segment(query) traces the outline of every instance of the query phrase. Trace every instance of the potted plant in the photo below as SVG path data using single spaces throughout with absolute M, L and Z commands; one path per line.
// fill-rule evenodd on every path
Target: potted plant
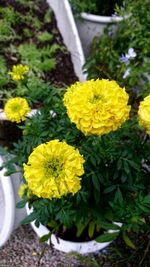
M 114 28 L 117 22 L 121 21 L 123 19 L 122 16 L 117 16 L 116 12 L 120 8 L 124 8 L 124 6 L 125 2 L 121 0 L 112 0 L 114 1 L 108 0 L 95 0 L 91 2 L 90 0 L 86 1 L 87 0 L 69 0 L 70 3 L 72 7 L 75 17 L 76 23 L 85 54 L 86 58 L 88 56 L 90 49 L 90 45 L 92 41 L 95 36 L 99 36 L 103 34 L 104 29 L 107 25 L 111 25 L 113 29 Z
M 81 74 L 80 50 L 77 44 L 79 38 L 76 35 L 76 41 L 73 48 L 68 43 L 66 48 L 64 44 L 55 20 L 54 14 L 46 1 L 37 0 L 35 5 L 34 1 L 27 2 L 19 0 L 21 1 L 14 1 L 8 2 L 4 1 L 1 3 L 0 14 L 1 17 L 0 22 L 1 27 L 0 42 L 0 67 L 1 69 L 0 82 L 0 143 L 3 144 L 8 143 L 17 138 L 21 131 L 16 131 L 15 123 L 10 123 L 6 120 L 6 116 L 3 112 L 3 107 L 6 100 L 11 97 L 20 96 L 24 96 L 33 90 L 33 91 L 42 86 L 42 81 L 48 81 L 57 86 L 66 86 L 79 79 L 84 80 L 84 75 Z M 28 65 L 29 71 L 26 71 L 29 77 L 27 85 L 25 85 L 24 81 L 16 78 L 12 79 L 10 73 L 13 69 L 20 65 L 24 66 Z M 72 48 L 78 56 L 72 61 L 69 52 Z M 9 133 L 11 130 L 14 134 L 10 136 Z M 66 75 L 63 72 L 65 65 Z M 41 7 L 41 2 L 42 4 L 42 10 Z M 38 70 L 38 76 L 37 73 L 37 68 Z
M 43 224 L 47 229 L 46 233 L 42 231 L 43 236 L 40 241 L 58 242 L 62 239 L 77 242 L 94 240 L 107 244 L 121 233 L 125 242 L 134 248 L 134 245 L 130 239 L 130 232 L 138 232 L 142 227 L 147 228 L 146 219 L 149 214 L 150 203 L 149 188 L 150 138 L 149 140 L 150 128 L 149 122 L 150 114 L 149 107 L 150 95 L 140 102 L 138 110 L 131 109 L 127 92 L 114 81 L 97 79 L 84 82 L 86 83 L 77 82 L 64 90 L 57 90 L 50 87 L 47 95 L 43 90 L 43 104 L 35 115 L 25 120 L 22 124 L 23 136 L 9 152 L 13 154 L 13 158 L 4 165 L 8 172 L 13 170 L 13 165 L 17 164 L 21 174 L 23 183 L 18 191 L 22 199 L 18 204 L 18 209 L 28 205 L 28 216 L 22 223 L 34 223 L 34 229 L 40 229 Z M 12 120 L 22 114 L 24 120 L 25 110 L 17 99 L 15 103 L 16 115 L 13 107 L 14 99 L 6 103 L 5 109 L 6 115 Z M 85 254 L 85 250 L 81 251 L 77 244 L 77 251 Z M 72 250 L 71 245 L 68 246 Z
M 149 79 L 150 67 L 149 61 L 150 57 L 150 50 L 149 46 L 150 38 L 149 34 L 150 29 L 149 16 L 150 8 L 149 1 L 144 1 L 141 8 L 141 1 L 129 1 L 126 4 L 125 9 L 120 12 L 124 17 L 127 13 L 131 14 L 124 20 L 120 21 L 116 30 L 114 31 L 109 27 L 105 29 L 103 35 L 95 38 L 92 43 L 90 53 L 88 57 L 84 66 L 84 71 L 87 73 L 88 79 L 95 78 L 104 78 L 113 79 L 117 81 L 121 86 L 125 86 L 127 90 L 135 104 L 146 94 L 150 91 Z
M 31 109 L 26 106 L 25 110 L 29 112 L 28 116 L 32 115 L 42 102 L 43 92 L 49 95 L 49 88 L 54 86 L 64 87 L 81 78 L 82 80 L 82 75 L 80 69 L 76 76 L 75 71 L 80 65 L 80 54 L 77 46 L 78 36 L 76 36 L 76 42 L 73 46 L 79 59 L 72 62 L 70 52 L 70 47 L 65 46 L 55 20 L 54 14 L 46 1 L 36 0 L 38 1 L 25 1 L 20 0 L 16 1 L 2 1 L 0 6 L 0 25 L 1 29 L 0 36 L 0 67 L 1 71 L 0 80 L 0 145 L 3 147 L 8 147 L 8 151 L 12 147 L 12 143 L 16 142 L 20 138 L 22 138 L 22 128 L 17 126 L 16 120 L 10 121 L 6 116 L 4 110 L 4 106 L 7 100 L 16 97 L 23 97 L 29 100 Z M 6 172 L 4 169 L 0 170 L 0 213 L 2 216 L 0 224 L 0 247 L 4 244 L 13 230 L 19 226 L 20 222 L 26 215 L 25 208 L 21 210 L 16 209 L 15 205 L 19 201 L 18 190 L 20 184 L 19 173 L 11 174 L 16 171 L 16 166 L 8 172 L 6 178 L 4 174 Z M 0 168 L 8 159 L 11 155 L 5 156 L 1 148 L 0 155 Z M 65 66 L 66 79 L 63 72 Z M 21 119 L 20 126 L 24 122 Z M 20 105 L 25 104 L 22 101 Z

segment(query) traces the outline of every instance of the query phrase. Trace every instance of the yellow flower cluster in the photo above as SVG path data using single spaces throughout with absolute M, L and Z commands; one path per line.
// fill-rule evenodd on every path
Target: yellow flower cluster
M 145 97 L 143 101 L 141 101 L 138 112 L 139 118 L 139 124 L 144 127 L 149 135 L 150 135 L 150 95 L 146 96 L 148 97 Z
M 18 81 L 18 80 L 22 80 L 24 79 L 24 75 L 29 71 L 29 67 L 27 66 L 25 66 L 21 64 L 15 66 L 13 66 L 12 71 L 13 72 L 8 72 L 8 74 L 10 74 L 13 80 Z
M 39 197 L 52 199 L 53 198 L 58 198 L 69 193 L 75 194 L 76 192 L 80 190 L 81 186 L 80 182 L 81 178 L 80 177 L 84 172 L 83 166 L 84 160 L 80 154 L 78 150 L 64 142 L 60 142 L 59 140 L 53 140 L 46 143 L 42 144 L 35 148 L 29 157 L 27 164 L 24 164 L 24 176 L 28 184 L 28 186 L 32 193 Z
M 5 105 L 4 110 L 4 111 L 8 120 L 14 122 L 20 123 L 20 122 L 25 120 L 27 115 L 31 110 L 28 104 L 28 103 L 25 98 L 18 97 L 14 97 L 16 98 L 9 99 Z
M 130 110 L 130 106 L 128 106 L 128 95 L 125 91 L 125 89 L 120 87 L 115 81 L 111 81 L 104 79 L 100 80 L 98 79 L 96 80 L 91 80 L 84 83 L 78 82 L 73 85 L 69 87 L 64 97 L 64 103 L 67 109 L 68 115 L 71 121 L 75 123 L 78 129 L 82 131 L 86 135 L 90 135 L 95 134 L 100 136 L 104 134 L 108 133 L 117 129 L 128 119 Z

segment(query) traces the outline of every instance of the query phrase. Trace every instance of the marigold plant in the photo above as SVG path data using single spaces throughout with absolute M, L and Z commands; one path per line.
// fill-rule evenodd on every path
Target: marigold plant
M 118 129 L 129 117 L 130 106 L 128 104 L 128 96 L 124 89 L 119 86 L 115 81 L 111 81 L 103 79 L 101 80 L 97 79 L 96 81 L 92 80 L 84 83 L 78 82 L 70 87 L 68 89 L 64 97 L 64 103 L 67 109 L 68 115 L 71 121 L 75 123 L 78 129 L 82 131 L 86 135 L 96 134 L 97 135 L 102 135 Z
M 23 76 L 27 73 L 28 73 L 29 69 L 29 67 L 25 65 L 20 64 L 18 65 L 14 65 L 12 69 L 13 70 L 7 73 L 10 74 L 13 80 L 16 81 L 22 80 L 26 77 Z
M 9 121 L 20 123 L 20 122 L 25 120 L 27 115 L 31 110 L 26 99 L 24 98 L 18 97 L 14 97 L 16 98 L 9 99 L 6 103 L 4 109 L 6 116 Z
M 59 142 L 59 140 L 53 140 L 47 143 L 42 144 L 35 148 L 29 157 L 27 164 L 24 164 L 24 175 L 30 189 L 36 196 L 50 199 L 55 198 L 59 198 L 64 195 L 70 193 L 74 194 L 79 191 L 81 187 L 79 175 L 80 177 L 84 172 L 83 166 L 84 160 L 80 154 L 78 150 L 71 146 L 70 146 L 65 142 Z
M 83 83 L 78 82 L 62 90 L 50 87 L 49 84 L 43 87 L 38 87 L 32 97 L 28 96 L 30 103 L 35 103 L 41 99 L 38 111 L 24 121 L 20 127 L 22 131 L 22 136 L 9 151 L 14 155 L 6 164 L 8 173 L 15 171 L 16 164 L 21 173 L 23 185 L 19 190 L 21 200 L 17 207 L 24 207 L 27 203 L 31 212 L 22 223 L 28 223 L 34 221 L 36 226 L 43 224 L 62 238 L 69 237 L 73 230 L 75 240 L 80 241 L 86 235 L 86 241 L 95 238 L 100 242 L 112 241 L 121 231 L 124 240 L 132 244 L 128 232 L 137 232 L 147 227 L 145 219 L 149 216 L 150 204 L 150 139 L 148 135 L 149 129 L 150 114 L 149 110 L 150 96 L 146 97 L 140 104 L 132 105 L 132 99 L 128 97 L 125 88 L 121 88 L 116 82 L 103 79 L 101 80 L 90 80 Z M 107 233 L 110 229 L 118 230 L 114 233 Z M 129 117 L 130 107 L 129 103 L 133 106 Z M 116 225 L 112 222 L 119 222 L 122 226 Z M 11 110 L 10 115 L 14 116 L 15 112 Z M 23 109 L 23 103 L 19 107 Z M 139 121 L 143 127 L 139 127 Z

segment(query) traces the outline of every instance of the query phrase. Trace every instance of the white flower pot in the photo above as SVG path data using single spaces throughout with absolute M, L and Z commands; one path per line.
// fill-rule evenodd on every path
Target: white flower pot
M 105 27 L 110 24 L 114 25 L 118 24 L 116 23 L 120 21 L 124 18 L 117 16 L 102 16 L 85 13 L 81 13 L 81 19 L 76 19 L 76 23 L 79 34 L 81 41 L 84 53 L 85 53 L 85 56 L 88 56 L 90 48 L 90 45 L 92 41 L 95 36 L 101 36 L 103 33 Z
M 108 246 L 111 242 L 106 242 L 100 243 L 95 241 L 95 240 L 84 242 L 77 242 L 67 241 L 57 237 L 53 234 L 51 236 L 51 242 L 54 248 L 58 250 L 66 253 L 75 252 L 82 254 L 92 253 L 103 249 Z M 32 222 L 31 225 L 33 229 L 36 233 L 39 238 L 45 235 L 49 234 L 49 231 L 45 226 L 41 225 L 38 227 L 36 227 L 34 222 Z M 28 205 L 26 205 L 27 214 L 29 215 L 31 213 L 32 209 L 29 209 Z M 117 232 L 114 230 L 109 230 L 109 232 Z M 119 226 L 121 226 L 121 224 L 119 223 L 115 223 Z M 47 244 L 50 244 L 50 241 L 47 241 Z
M 0 247 L 3 246 L 10 236 L 13 230 L 17 228 L 20 224 L 21 220 L 23 220 L 26 216 L 26 210 L 25 208 L 21 209 L 17 209 L 16 207 L 17 201 L 18 203 L 20 199 L 17 192 L 21 182 L 20 181 L 20 177 L 19 173 L 16 173 L 10 176 L 5 176 L 6 169 L 5 171 L 4 167 L 0 172 Z M 0 158 L 0 167 L 3 163 L 3 159 L 1 155 Z
M 69 0 L 47 0 L 48 3 L 52 9 L 55 15 L 57 21 L 57 25 L 62 36 L 64 43 L 71 54 L 71 57 L 73 64 L 75 72 L 80 81 L 84 82 L 86 80 L 86 76 L 87 75 L 83 74 L 82 67 L 84 65 L 85 61 L 84 55 L 80 39 L 76 25 L 72 12 L 70 5 L 68 1 Z
M 0 109 L 0 121 L 6 121 L 7 119 L 6 115 L 3 109 Z M 36 109 L 32 109 L 30 113 L 28 113 L 28 117 L 31 117 L 37 113 L 39 111 Z M 11 122 L 10 121 L 10 123 L 11 123 Z

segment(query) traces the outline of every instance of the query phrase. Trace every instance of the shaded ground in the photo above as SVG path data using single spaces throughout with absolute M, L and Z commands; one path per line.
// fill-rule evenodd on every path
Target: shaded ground
M 139 236 L 135 235 L 132 237 L 135 245 L 137 249 L 131 249 L 125 245 L 119 237 L 116 242 L 114 242 L 106 249 L 101 252 L 96 253 L 82 256 L 75 253 L 66 254 L 62 252 L 50 249 L 49 245 L 40 244 L 38 239 L 36 235 L 33 231 L 30 225 L 25 225 L 27 226 L 22 226 L 13 232 L 12 236 L 2 248 L 0 248 L 0 266 L 7 267 L 60 267 L 150 267 L 150 255 L 149 251 L 150 245 L 150 237 L 148 232 L 141 232 Z M 45 251 L 43 257 L 39 260 L 44 248 L 45 246 Z

